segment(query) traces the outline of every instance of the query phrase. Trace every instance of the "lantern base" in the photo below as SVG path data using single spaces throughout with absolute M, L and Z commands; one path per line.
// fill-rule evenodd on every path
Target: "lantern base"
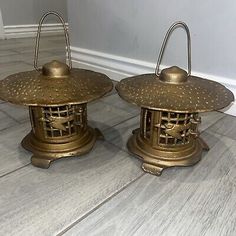
M 104 138 L 102 133 L 98 129 L 94 129 L 89 126 L 85 133 L 77 138 L 69 142 L 63 143 L 47 143 L 43 142 L 36 138 L 34 134 L 31 131 L 22 141 L 22 146 L 27 150 L 33 153 L 31 160 L 32 165 L 42 168 L 47 169 L 53 161 L 61 158 L 68 157 L 79 156 L 89 152 L 93 147 L 97 139 L 101 138 L 102 139 Z
M 155 175 L 161 175 L 162 171 L 166 168 L 178 166 L 190 166 L 196 164 L 201 158 L 203 150 L 209 151 L 209 148 L 205 142 L 200 138 L 194 139 L 192 143 L 178 147 L 166 147 L 154 148 L 143 140 L 140 136 L 139 129 L 138 129 L 133 132 L 133 134 L 128 141 L 127 146 L 128 150 L 132 153 L 136 155 L 140 159 L 143 161 L 142 168 L 145 172 Z

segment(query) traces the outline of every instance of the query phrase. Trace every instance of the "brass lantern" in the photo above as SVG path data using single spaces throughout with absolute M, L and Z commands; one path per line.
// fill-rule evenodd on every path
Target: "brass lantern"
M 191 75 L 191 46 L 190 33 L 186 24 L 182 22 L 176 22 L 168 30 L 161 48 L 155 73 L 136 76 L 121 80 L 116 87 L 120 97 L 129 102 L 137 105 L 141 107 L 140 124 L 140 128 L 134 131 L 128 142 L 127 146 L 130 152 L 137 155 L 143 162 L 142 167 L 144 171 L 159 176 L 164 168 L 175 166 L 188 166 L 197 163 L 201 158 L 202 151 L 209 149 L 207 145 L 199 136 L 198 126 L 201 121 L 199 113 L 208 111 L 219 110 L 229 105 L 234 99 L 232 92 L 227 89 L 222 85 L 213 81 L 204 79 Z M 181 26 L 186 30 L 188 41 L 188 73 L 184 70 L 176 66 L 164 69 L 159 74 L 159 67 L 166 44 L 171 33 L 177 26 Z
M 44 14 L 40 21 L 36 41 L 34 66 L 36 70 L 14 74 L 1 81 L 0 94 L 1 99 L 12 103 L 29 106 L 29 111 L 32 128 L 31 132 L 22 140 L 22 146 L 33 153 L 31 163 L 35 166 L 43 168 L 48 168 L 51 162 L 57 159 L 64 157 L 80 155 L 89 152 L 93 146 L 97 138 L 102 136 L 101 132 L 97 129 L 90 128 L 87 123 L 87 103 L 101 97 L 111 90 L 113 86 L 112 82 L 106 75 L 87 70 L 72 68 L 70 48 L 68 32 L 63 19 L 57 12 L 49 12 Z M 67 53 L 69 65 L 58 61 L 53 61 L 44 65 L 40 70 L 37 65 L 40 34 L 43 21 L 50 14 L 57 16 L 63 24 L 67 46 Z

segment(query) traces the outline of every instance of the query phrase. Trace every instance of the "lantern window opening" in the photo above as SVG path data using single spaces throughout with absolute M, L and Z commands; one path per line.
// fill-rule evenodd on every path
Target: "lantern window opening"
M 149 110 L 144 108 L 141 108 L 140 121 L 140 133 L 142 137 L 148 140 L 150 139 L 151 135 L 151 125 L 152 111 Z
M 36 121 L 33 110 L 30 108 L 29 109 L 29 115 L 32 129 L 33 133 L 35 133 L 35 127 Z
M 157 116 L 155 121 L 154 122 L 154 126 L 156 130 L 155 132 L 156 132 L 157 139 L 155 139 L 156 143 L 153 143 L 154 146 L 163 145 L 170 145 L 168 144 L 175 145 L 180 145 L 189 143 L 189 140 L 191 121 L 192 114 L 188 113 L 184 113 L 166 112 L 165 111 L 159 112 L 156 111 Z M 177 138 L 171 135 L 171 132 L 167 132 L 167 130 L 176 127 L 178 127 L 178 125 L 186 127 L 186 128 L 182 130 L 178 133 L 181 137 L 182 138 Z M 151 126 L 151 121 L 150 123 L 149 130 Z
M 35 128 L 37 125 L 38 120 L 37 119 L 38 115 L 36 115 L 39 111 L 41 118 L 41 126 L 44 133 L 44 137 L 47 138 L 59 137 L 72 136 L 77 134 L 81 128 L 86 127 L 86 124 L 83 123 L 87 122 L 86 117 L 86 105 L 66 105 L 55 107 L 40 107 L 40 113 L 38 108 L 30 108 L 30 115 L 34 134 L 35 132 Z
M 151 137 L 151 129 L 152 115 L 152 111 L 151 111 L 147 109 L 145 109 L 144 112 L 144 118 L 143 120 L 144 124 L 143 135 L 145 139 L 149 140 Z

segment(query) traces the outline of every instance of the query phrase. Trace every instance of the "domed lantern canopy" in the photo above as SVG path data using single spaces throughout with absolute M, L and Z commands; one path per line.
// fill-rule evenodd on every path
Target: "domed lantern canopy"
M 212 111 L 221 109 L 229 105 L 234 99 L 232 92 L 227 89 L 222 85 L 216 82 L 191 75 L 191 46 L 190 33 L 186 24 L 182 22 L 175 22 L 169 29 L 165 37 L 159 56 L 155 73 L 136 76 L 124 79 L 117 84 L 116 88 L 121 98 L 129 102 L 137 105 L 141 107 L 140 128 L 134 131 L 128 142 L 127 146 L 130 152 L 137 155 L 141 159 L 143 163 L 142 167 L 144 171 L 159 176 L 164 168 L 175 166 L 186 166 L 193 165 L 201 159 L 202 151 L 209 149 L 207 145 L 199 136 L 198 126 L 201 122 L 199 115 L 200 112 Z M 176 66 L 164 69 L 159 74 L 159 67 L 166 44 L 171 33 L 177 26 L 181 26 L 186 30 L 188 41 L 188 73 L 184 70 Z
M 22 146 L 33 153 L 31 160 L 32 164 L 38 167 L 44 168 L 48 168 L 51 162 L 55 160 L 63 157 L 79 155 L 89 152 L 92 148 L 97 138 L 102 136 L 101 132 L 88 126 L 87 121 L 87 103 L 101 97 L 112 90 L 113 86 L 112 82 L 106 75 L 87 70 L 72 68 L 69 39 L 68 32 L 63 19 L 57 12 L 49 12 L 44 14 L 40 21 L 36 41 L 34 66 L 36 70 L 32 71 L 23 72 L 12 75 L 1 81 L 0 94 L 1 99 L 12 103 L 29 106 L 29 110 L 32 129 L 30 133 L 23 139 Z M 64 27 L 69 65 L 58 61 L 53 61 L 44 65 L 40 71 L 37 65 L 40 34 L 43 21 L 50 14 L 56 15 L 60 20 Z

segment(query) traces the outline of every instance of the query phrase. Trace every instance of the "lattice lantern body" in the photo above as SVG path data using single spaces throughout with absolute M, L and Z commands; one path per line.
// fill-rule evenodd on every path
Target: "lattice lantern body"
M 97 138 L 102 137 L 101 131 L 91 128 L 87 123 L 87 103 L 101 97 L 111 90 L 113 85 L 110 79 L 106 75 L 87 70 L 72 68 L 70 54 L 68 33 L 63 20 L 58 13 L 50 12 L 42 16 L 39 26 L 38 34 L 36 42 L 35 59 L 35 71 L 22 72 L 12 75 L 1 81 L 0 94 L 1 99 L 12 103 L 29 106 L 29 110 L 32 129 L 30 133 L 23 139 L 22 146 L 33 153 L 31 160 L 32 164 L 38 167 L 48 168 L 51 162 L 57 159 L 64 157 L 80 155 L 89 152 L 92 148 Z M 67 64 L 57 61 L 53 61 L 44 65 L 41 70 L 38 69 L 37 64 L 40 31 L 42 23 L 45 18 L 48 14 L 53 14 L 59 17 L 64 26 L 67 44 L 69 67 Z
M 129 139 L 127 146 L 130 152 L 135 154 L 143 161 L 142 170 L 159 176 L 164 168 L 175 166 L 187 166 L 195 164 L 201 159 L 202 151 L 209 149 L 207 145 L 199 136 L 198 125 L 202 122 L 199 113 L 209 111 L 222 109 L 230 104 L 234 99 L 233 93 L 219 83 L 197 77 L 191 75 L 191 48 L 190 33 L 186 24 L 182 22 L 176 22 L 170 28 L 167 33 L 161 49 L 155 73 L 136 76 L 124 79 L 117 84 L 116 88 L 121 98 L 129 102 L 137 105 L 141 107 L 140 124 L 140 128 L 133 131 L 133 135 Z M 187 33 L 188 39 L 188 73 L 184 70 L 176 66 L 164 69 L 159 74 L 159 67 L 167 41 L 172 31 L 179 25 L 183 26 Z

